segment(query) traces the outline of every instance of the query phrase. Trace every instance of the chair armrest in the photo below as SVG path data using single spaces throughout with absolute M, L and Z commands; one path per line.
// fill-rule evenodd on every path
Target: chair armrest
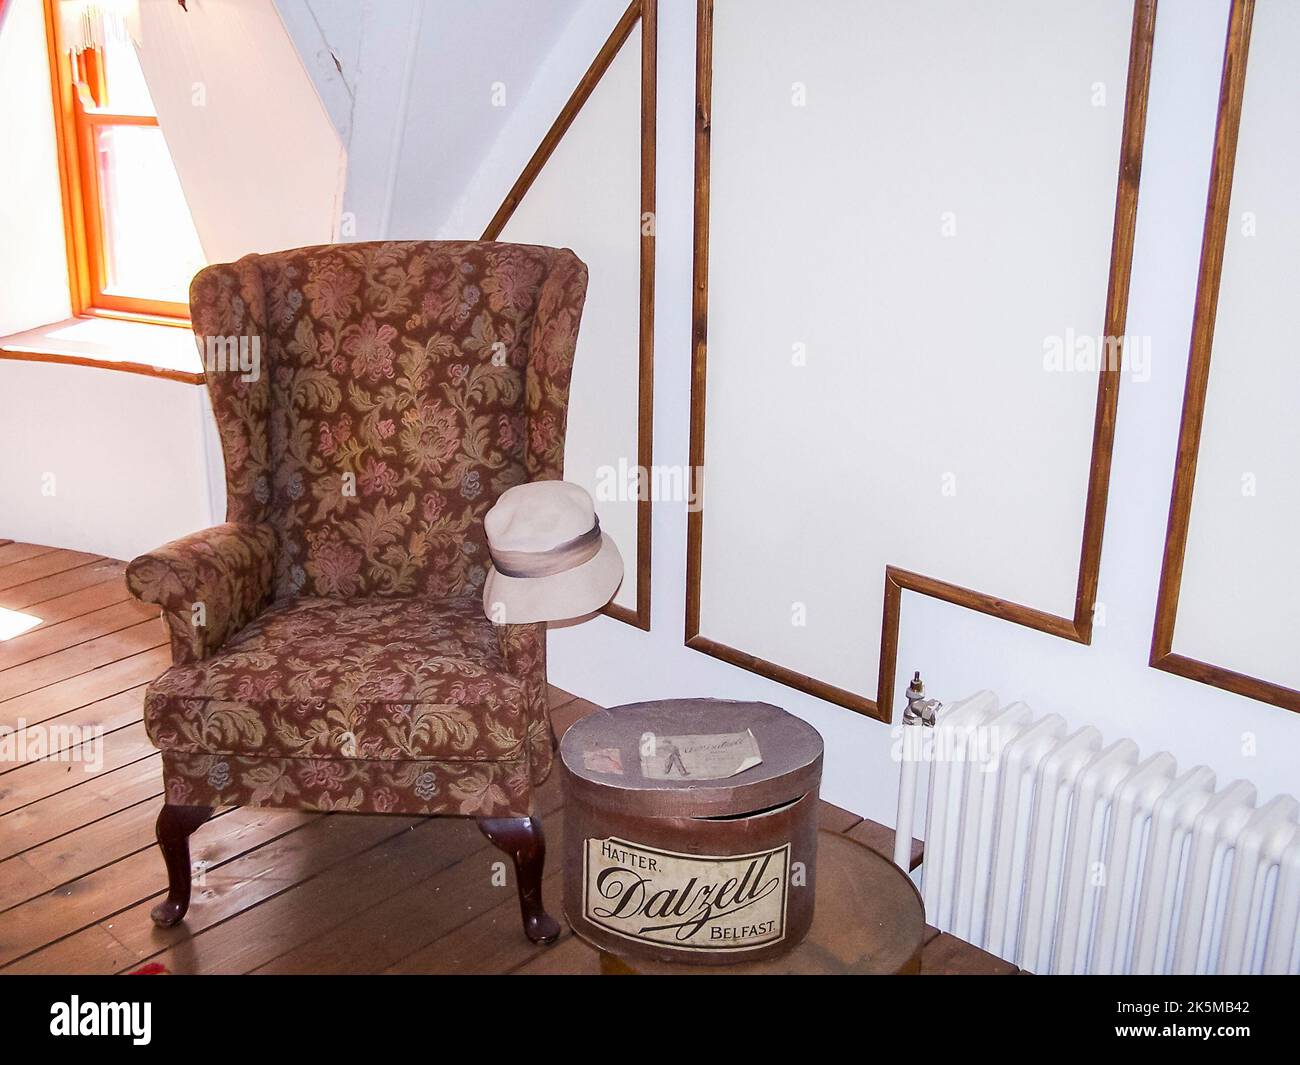
M 543 623 L 494 625 L 507 672 L 523 680 L 527 707 L 527 746 L 529 760 L 535 774 L 534 781 L 539 783 L 549 770 L 553 753 L 554 737 L 550 720 L 548 687 L 546 673 L 546 642 L 547 626 Z
M 271 599 L 276 555 L 276 535 L 268 524 L 225 523 L 179 539 L 133 560 L 127 568 L 127 587 L 138 600 L 159 605 L 170 633 L 173 659 L 176 664 L 199 660 L 213 654 L 260 613 Z
M 494 625 L 507 672 L 518 677 L 536 682 L 545 688 L 546 680 L 546 623 Z

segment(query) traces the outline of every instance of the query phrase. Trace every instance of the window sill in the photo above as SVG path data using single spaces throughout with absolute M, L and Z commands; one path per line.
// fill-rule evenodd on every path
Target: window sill
M 202 384 L 204 380 L 202 361 L 191 331 L 170 325 L 99 317 L 82 317 L 70 319 L 0 338 L 0 359 L 7 359 L 87 366 L 162 378 L 192 384 Z

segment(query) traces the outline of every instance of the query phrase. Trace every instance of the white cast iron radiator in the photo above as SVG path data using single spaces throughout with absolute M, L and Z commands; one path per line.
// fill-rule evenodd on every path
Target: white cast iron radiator
M 1035 973 L 1300 973 L 1300 829 L 1297 799 L 1282 795 L 1257 808 L 1254 785 L 1239 780 L 1217 790 L 1214 772 L 1201 765 L 1180 774 L 1173 756 L 1165 751 L 1142 759 L 1135 743 L 1126 739 L 1107 745 L 1092 726 L 1071 732 L 1059 715 L 1036 718 L 1024 703 L 1000 707 L 994 693 L 982 692 L 938 711 L 904 717 L 897 850 L 906 855 L 913 831 L 916 764 L 930 764 L 922 885 L 927 922 Z M 921 706 L 917 685 L 909 711 Z

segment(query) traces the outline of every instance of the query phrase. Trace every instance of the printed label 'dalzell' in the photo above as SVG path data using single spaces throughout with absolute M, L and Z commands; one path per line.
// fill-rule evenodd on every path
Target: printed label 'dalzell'
M 625 938 L 688 950 L 747 950 L 784 939 L 790 859 L 790 844 L 766 851 L 736 856 L 700 856 L 659 850 L 615 838 L 585 840 L 583 911 L 587 920 Z

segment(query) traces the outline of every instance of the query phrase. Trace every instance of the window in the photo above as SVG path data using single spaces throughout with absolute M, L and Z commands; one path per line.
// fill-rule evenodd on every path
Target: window
M 58 0 L 45 0 L 72 296 L 74 313 L 187 319 L 189 281 L 206 262 L 131 39 L 119 32 L 103 32 L 103 44 L 74 54 L 61 37 Z

